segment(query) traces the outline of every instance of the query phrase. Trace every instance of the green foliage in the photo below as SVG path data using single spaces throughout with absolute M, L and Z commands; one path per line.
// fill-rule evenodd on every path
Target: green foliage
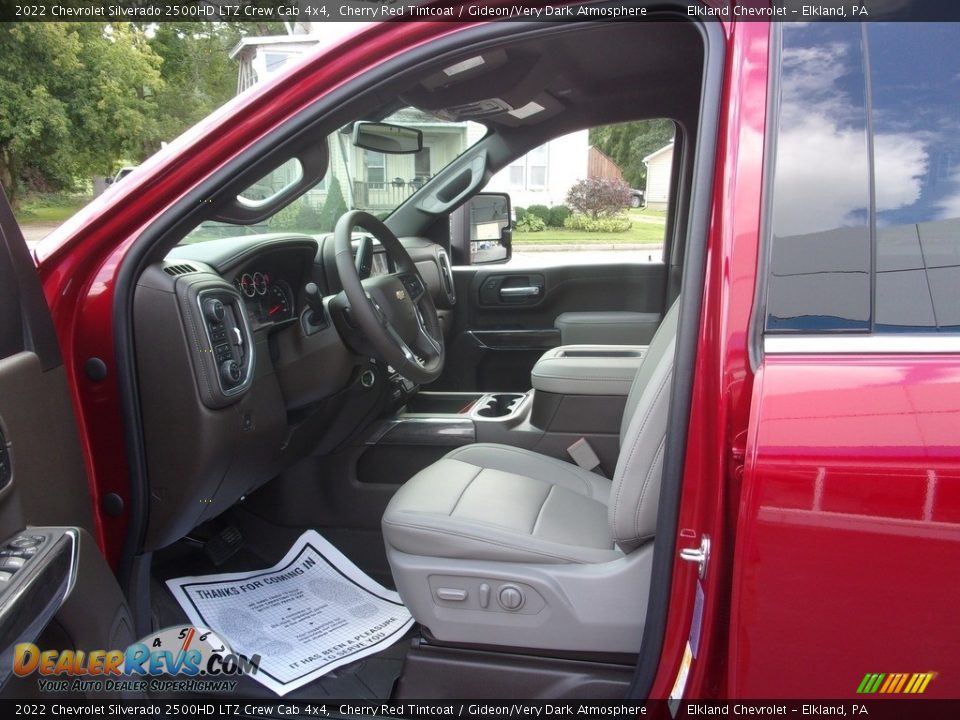
M 278 211 L 269 218 L 267 222 L 270 231 L 298 231 L 302 230 L 299 221 L 302 206 L 306 203 L 302 197 Z
M 656 119 L 623 123 L 592 128 L 589 134 L 590 142 L 616 162 L 623 172 L 624 178 L 631 187 L 643 189 L 646 184 L 646 167 L 642 164 L 642 159 L 669 142 L 674 136 L 675 129 L 672 120 Z
M 318 229 L 319 232 L 329 232 L 333 230 L 337 222 L 341 216 L 347 213 L 348 209 L 342 193 L 341 186 L 338 178 L 333 177 L 330 182 L 324 204 L 320 214 Z
M 154 133 L 145 140 L 145 153 L 150 154 L 160 148 L 160 142 L 171 140 L 222 105 L 237 93 L 238 62 L 228 57 L 232 49 L 245 35 L 282 35 L 286 33 L 282 23 L 160 22 L 150 28 L 152 36 L 146 41 L 151 49 L 161 60 L 160 72 L 164 83 L 155 100 L 159 109 Z M 144 24 L 142 29 L 146 35 L 148 24 Z
M 231 49 L 244 34 L 284 34 L 283 23 L 213 23 L 209 22 L 151 23 L 36 22 L 0 25 L 0 181 L 16 203 L 24 188 L 42 192 L 75 190 L 87 184 L 92 175 L 112 176 L 121 165 L 137 163 L 234 96 L 239 64 L 228 57 Z
M 629 231 L 632 226 L 631 220 L 626 215 L 613 215 L 594 217 L 584 214 L 572 214 L 564 222 L 565 228 L 588 232 L 616 233 Z
M 544 220 L 530 212 L 527 212 L 524 216 L 522 220 L 518 220 L 514 229 L 519 232 L 543 232 L 546 228 L 546 224 Z
M 630 188 L 622 180 L 614 179 L 589 178 L 575 183 L 568 192 L 567 201 L 575 212 L 588 215 L 594 219 L 618 214 L 629 202 L 630 196 Z
M 142 155 L 142 141 L 155 132 L 156 94 L 164 86 L 159 70 L 161 60 L 146 43 L 144 36 L 129 23 L 11 23 L 0 26 L 0 181 L 15 200 L 26 179 L 44 189 L 73 189 L 84 176 L 112 173 L 116 158 Z
M 518 223 L 525 218 L 527 214 L 527 210 L 522 207 L 515 207 L 514 212 L 515 218 Z
M 527 209 L 527 213 L 534 215 L 544 221 L 545 225 L 549 225 L 550 208 L 544 205 L 536 204 L 528 207 Z
M 301 200 L 297 221 L 299 229 L 303 232 L 315 232 L 320 228 L 322 220 L 320 212 L 317 207 L 304 196 Z
M 546 221 L 549 227 L 562 228 L 566 220 L 573 212 L 566 206 L 562 205 L 550 208 L 548 217 Z

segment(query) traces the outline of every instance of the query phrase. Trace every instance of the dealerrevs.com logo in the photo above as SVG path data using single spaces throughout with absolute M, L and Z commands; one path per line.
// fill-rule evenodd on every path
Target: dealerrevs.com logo
M 238 676 L 254 675 L 259 671 L 260 655 L 247 656 L 233 652 L 226 643 L 210 630 L 193 626 L 178 626 L 164 629 L 131 645 L 124 650 L 43 650 L 31 643 L 18 644 L 14 649 L 13 672 L 18 677 L 37 676 L 39 690 L 47 692 L 143 692 L 147 691 L 230 692 L 236 688 Z

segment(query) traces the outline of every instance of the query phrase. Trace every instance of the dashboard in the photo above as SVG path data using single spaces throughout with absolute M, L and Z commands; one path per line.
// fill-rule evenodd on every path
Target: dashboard
M 276 234 L 226 238 L 179 246 L 146 268 L 138 280 L 134 300 L 134 337 L 150 496 L 148 525 L 143 547 L 152 550 L 169 545 L 321 446 L 335 447 L 357 430 L 358 417 L 389 395 L 391 385 L 381 382 L 367 387 L 357 379 L 373 367 L 370 356 L 352 351 L 329 316 L 329 301 L 341 291 L 332 237 Z M 444 313 L 454 306 L 451 275 L 444 251 L 425 238 L 404 238 L 404 244 Z M 394 265 L 378 243 L 369 243 L 364 277 L 393 272 Z

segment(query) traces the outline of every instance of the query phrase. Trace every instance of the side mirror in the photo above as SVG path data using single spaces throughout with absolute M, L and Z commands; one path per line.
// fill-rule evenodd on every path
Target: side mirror
M 502 193 L 481 193 L 476 195 L 455 211 L 451 217 L 451 243 L 455 264 L 464 265 L 499 264 L 508 262 L 512 256 L 512 235 L 511 204 L 509 195 Z
M 369 150 L 389 154 L 409 154 L 419 152 L 422 148 L 423 133 L 418 129 L 382 123 L 360 121 L 354 124 L 353 128 L 352 141 L 355 146 Z

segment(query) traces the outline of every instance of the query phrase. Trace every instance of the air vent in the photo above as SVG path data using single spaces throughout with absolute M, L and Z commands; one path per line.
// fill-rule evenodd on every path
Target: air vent
M 171 276 L 177 276 L 195 272 L 197 272 L 196 268 L 188 264 L 180 264 L 163 267 L 164 272 Z

